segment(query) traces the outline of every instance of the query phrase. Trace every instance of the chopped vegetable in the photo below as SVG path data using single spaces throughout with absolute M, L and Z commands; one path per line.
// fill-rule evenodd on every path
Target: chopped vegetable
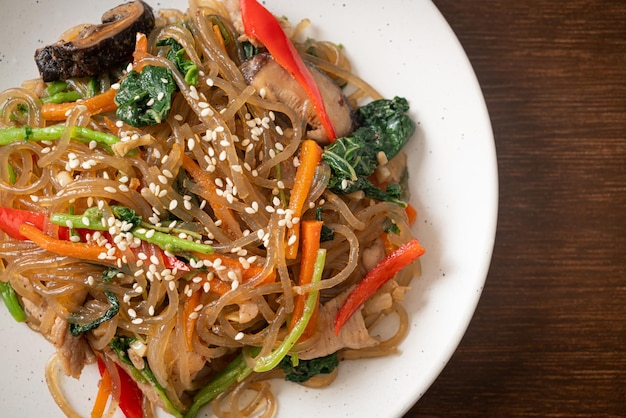
M 397 249 L 392 253 L 387 256 L 375 266 L 351 292 L 344 303 L 338 311 L 335 321 L 335 334 L 338 335 L 340 330 L 355 312 L 382 286 L 404 268 L 420 257 L 425 251 L 416 238 L 415 238 Z
M 119 376 L 120 387 L 118 403 L 121 410 L 126 418 L 141 418 L 144 416 L 142 407 L 143 395 L 136 382 L 127 374 L 123 368 L 116 364 L 116 370 Z M 94 407 L 92 411 L 92 418 L 94 418 L 94 412 L 98 406 L 99 416 L 102 416 L 108 398 L 113 392 L 111 384 L 111 376 L 103 361 L 98 357 L 98 368 L 102 378 Z M 102 412 L 100 412 L 99 408 L 102 408 Z M 104 398 L 103 402 L 100 397 Z
M 40 247 L 58 255 L 67 256 L 72 256 L 80 259 L 102 263 L 103 259 L 102 254 L 106 255 L 106 251 L 104 248 L 94 244 L 80 243 L 76 243 L 59 239 L 52 238 L 34 226 L 27 224 L 22 224 L 19 228 L 19 233 L 26 238 L 32 241 Z M 121 257 L 121 251 L 117 250 L 113 256 L 117 258 Z
M 101 359 L 98 358 L 98 367 L 101 375 L 101 379 L 99 383 L 97 395 L 92 410 L 91 414 L 91 418 L 99 418 L 103 417 L 109 397 L 110 397 L 113 391 L 111 376 Z
M 213 252 L 212 246 L 185 239 L 155 230 L 143 227 L 138 227 L 135 225 L 143 225 L 141 218 L 132 209 L 121 206 L 110 206 L 111 210 L 118 219 L 125 221 L 135 226 L 130 231 L 132 235 L 142 240 L 155 245 L 166 251 L 173 252 L 171 253 L 190 251 L 209 254 Z M 52 223 L 59 225 L 66 225 L 70 223 L 76 228 L 82 228 L 94 230 L 107 230 L 110 228 L 103 219 L 104 213 L 97 207 L 88 208 L 82 215 L 74 215 L 62 213 L 53 214 L 50 219 Z
M 36 212 L 12 208 L 2 207 L 0 205 L 0 229 L 14 239 L 23 240 L 29 239 L 20 234 L 19 229 L 22 224 L 28 224 L 32 225 L 38 229 L 43 230 L 47 219 L 45 214 Z
M 362 189 L 368 197 L 378 200 L 391 201 L 405 205 L 401 198 L 403 189 L 397 184 L 388 185 L 386 190 L 382 190 L 374 185 L 367 177 L 371 175 L 380 164 L 380 158 L 387 160 L 395 157 L 409 139 L 415 130 L 415 124 L 407 114 L 409 107 L 406 99 L 397 97 L 392 100 L 383 99 L 374 101 L 358 109 L 356 115 L 362 126 L 349 135 L 338 139 L 333 143 L 325 148 L 322 157 L 331 167 L 332 173 L 328 188 L 339 194 L 348 194 Z
M 240 382 L 252 373 L 252 369 L 248 367 L 243 353 L 240 353 L 228 366 L 215 376 L 207 385 L 197 392 L 193 399 L 192 403 L 184 418 L 195 418 L 199 412 L 201 408 L 211 402 L 217 396 L 225 391 L 236 382 Z
M 300 164 L 297 168 L 293 188 L 290 196 L 288 209 L 292 211 L 292 218 L 301 218 L 306 200 L 314 180 L 316 169 L 321 160 L 322 154 L 322 150 L 314 140 L 304 140 L 301 145 L 300 158 Z M 286 258 L 291 259 L 296 258 L 298 250 L 300 230 L 299 223 L 294 223 L 293 227 L 288 229 L 287 236 Z
M 116 90 L 110 89 L 105 92 L 86 99 L 80 102 L 62 103 L 45 103 L 41 109 L 41 114 L 44 119 L 51 121 L 61 121 L 67 119 L 68 112 L 72 110 L 75 106 L 80 105 L 86 106 L 88 112 L 92 115 L 103 113 L 109 111 L 115 110 L 117 105 L 114 100 L 116 94 Z
M 315 311 L 318 302 L 319 290 L 311 290 L 307 297 L 302 315 L 296 324 L 279 346 L 266 356 L 257 358 L 254 367 L 254 372 L 263 372 L 271 370 L 278 365 L 300 338 L 304 332 Z M 326 249 L 318 249 L 314 271 L 311 283 L 320 282 L 325 262 L 326 254 Z
M 140 127 L 158 124 L 164 121 L 167 117 L 171 108 L 172 96 L 177 87 L 171 72 L 168 68 L 148 65 L 140 73 L 132 69 L 122 81 L 115 97 L 115 102 L 118 107 L 115 115 L 121 120 L 135 127 Z
M 7 282 L 0 281 L 0 293 L 5 304 L 10 313 L 14 319 L 18 322 L 23 322 L 26 320 L 26 316 L 24 310 L 19 301 L 16 293 L 11 284 Z
M 222 227 L 228 232 L 230 236 L 234 238 L 242 236 L 240 225 L 231 210 L 222 202 L 222 198 L 217 194 L 216 187 L 213 175 L 209 172 L 204 170 L 191 158 L 186 155 L 183 155 L 182 163 L 184 168 L 198 185 L 201 187 L 204 193 L 202 197 L 206 199 L 218 220 L 222 221 Z
M 148 55 L 148 40 L 146 34 L 137 31 L 135 39 L 135 48 L 133 52 L 133 59 L 134 63 L 136 63 Z
M 89 323 L 85 324 L 70 323 L 69 327 L 70 333 L 74 336 L 78 336 L 85 332 L 98 327 L 101 324 L 109 320 L 119 313 L 120 306 L 117 298 L 115 294 L 108 291 L 104 291 L 105 296 L 106 296 L 110 306 L 105 312 L 102 316 Z M 73 321 L 71 315 L 67 322 Z
M 239 0 L 245 33 L 249 38 L 257 40 L 265 46 L 276 62 L 288 72 L 302 86 L 314 107 L 328 138 L 332 142 L 336 139 L 335 129 L 328 114 L 320 91 L 313 77 L 291 41 L 284 32 L 275 16 L 256 0 Z
M 334 230 L 330 228 L 324 224 L 322 224 L 322 227 L 320 237 L 320 242 L 332 241 L 334 238 Z M 323 210 L 321 206 L 318 206 L 316 209 L 315 219 L 319 221 L 322 221 L 322 214 Z
M 187 84 L 196 86 L 198 83 L 199 71 L 196 63 L 189 59 L 184 58 L 185 50 L 177 41 L 172 38 L 166 38 L 157 42 L 156 46 L 170 46 L 169 50 L 167 53 L 166 58 L 174 63 L 183 76 Z
M 146 382 L 152 385 L 154 389 L 163 403 L 167 412 L 177 418 L 182 418 L 183 414 L 176 408 L 166 394 L 165 389 L 161 386 L 149 367 L 147 360 L 143 369 L 140 370 L 135 367 L 127 354 L 131 344 L 136 340 L 132 338 L 118 335 L 113 338 L 109 344 L 109 347 L 117 354 L 121 361 L 129 367 L 133 377 L 140 382 Z
M 55 125 L 44 127 L 32 127 L 28 126 L 22 127 L 15 127 L 0 129 L 0 146 L 9 144 L 13 142 L 21 140 L 32 141 L 50 141 L 60 139 L 64 132 L 67 128 L 62 125 Z M 103 132 L 97 131 L 81 126 L 73 126 L 71 133 L 71 138 L 80 142 L 87 143 L 95 141 L 106 146 L 110 146 L 120 141 L 117 136 Z
M 286 356 L 279 364 L 279 365 L 285 374 L 285 379 L 292 382 L 301 383 L 307 381 L 313 377 L 320 374 L 330 374 L 338 366 L 339 362 L 337 352 L 336 352 L 323 357 L 306 360 L 298 360 L 294 365 L 294 359 L 290 356 Z
M 316 263 L 317 253 L 320 247 L 320 239 L 322 226 L 322 222 L 312 220 L 302 221 L 302 245 L 300 271 L 298 281 L 298 285 L 303 285 L 311 283 L 313 276 Z M 294 308 L 289 326 L 290 331 L 294 328 L 303 315 L 305 303 L 309 294 L 297 294 L 295 297 Z M 299 341 L 303 341 L 311 337 L 315 334 L 317 325 L 316 320 L 318 308 L 318 303 L 316 303 L 315 309 L 309 322 Z
M 82 97 L 80 93 L 76 91 L 70 91 L 68 92 L 60 92 L 48 97 L 43 98 L 42 101 L 44 103 L 55 103 L 57 104 L 69 102 L 75 102 Z

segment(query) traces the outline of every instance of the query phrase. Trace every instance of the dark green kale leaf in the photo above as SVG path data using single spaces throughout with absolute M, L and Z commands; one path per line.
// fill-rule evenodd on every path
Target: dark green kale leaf
M 339 364 L 337 353 L 336 352 L 327 356 L 308 360 L 299 360 L 295 366 L 291 357 L 292 356 L 285 356 L 279 364 L 285 375 L 286 380 L 299 383 L 304 382 L 319 374 L 330 374 Z
M 167 59 L 175 64 L 180 72 L 182 73 L 187 84 L 196 86 L 198 83 L 199 71 L 196 63 L 189 59 L 185 59 L 185 49 L 177 41 L 172 38 L 166 38 L 157 42 L 156 46 L 170 46 L 169 50 L 166 56 Z
M 334 230 L 324 224 L 322 224 L 322 226 L 320 234 L 320 242 L 332 241 L 334 238 Z M 323 221 L 322 216 L 322 211 L 323 213 L 322 207 L 317 206 L 315 218 L 318 221 Z
M 83 325 L 74 323 L 70 323 L 69 326 L 70 333 L 74 336 L 78 336 L 85 332 L 98 327 L 102 323 L 106 322 L 118 314 L 120 307 L 119 302 L 115 294 L 106 290 L 104 293 L 110 305 L 109 309 L 100 317 L 89 323 Z
M 171 72 L 168 68 L 156 66 L 146 66 L 140 73 L 134 70 L 130 71 L 120 84 L 120 88 L 115 97 L 115 102 L 118 106 L 116 116 L 123 121 L 135 127 L 147 126 L 161 123 L 168 116 L 171 106 L 172 96 L 177 87 Z
M 122 221 L 126 221 L 128 223 L 133 225 L 133 228 L 140 226 L 142 222 L 142 217 L 136 213 L 133 209 L 127 208 L 129 207 L 114 205 L 116 206 L 111 206 L 111 210 L 116 218 Z
M 415 124 L 408 115 L 408 102 L 403 98 L 397 97 L 392 100 L 384 99 L 374 101 L 356 110 L 356 117 L 360 125 L 351 135 L 339 138 L 325 148 L 322 157 L 331 167 L 331 177 L 328 187 L 334 192 L 340 194 L 347 194 L 361 190 L 369 197 L 373 199 L 401 203 L 402 189 L 396 185 L 389 185 L 386 190 L 379 189 L 367 179 L 379 165 L 378 153 L 383 152 L 388 161 L 398 154 L 415 130 Z

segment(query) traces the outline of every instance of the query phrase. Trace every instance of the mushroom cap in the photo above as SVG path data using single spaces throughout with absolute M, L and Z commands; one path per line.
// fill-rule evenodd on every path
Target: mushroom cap
M 122 4 L 104 13 L 101 24 L 87 25 L 81 25 L 74 39 L 69 40 L 63 39 L 53 44 L 38 49 L 35 54 L 35 60 L 41 75 L 44 81 L 64 80 L 69 78 L 93 76 L 109 69 L 120 63 L 130 60 L 135 46 L 136 32 L 148 33 L 154 28 L 155 20 L 152 8 L 142 1 L 138 0 L 128 3 Z

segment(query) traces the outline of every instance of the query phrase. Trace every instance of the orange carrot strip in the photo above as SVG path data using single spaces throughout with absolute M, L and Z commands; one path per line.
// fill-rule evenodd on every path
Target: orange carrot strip
M 105 92 L 79 102 L 53 103 L 52 102 L 44 103 L 41 109 L 41 114 L 44 119 L 51 121 L 61 121 L 67 119 L 67 112 L 69 111 L 79 104 L 87 107 L 88 112 L 93 115 L 117 109 L 117 106 L 114 101 L 117 90 L 113 89 L 110 89 Z
M 92 410 L 91 414 L 91 418 L 101 418 L 105 411 L 108 400 L 113 391 L 112 384 L 111 376 L 105 367 L 100 381 L 98 390 L 97 394 Z
M 201 291 L 194 291 L 192 295 L 185 300 L 183 309 L 185 321 L 184 324 L 185 341 L 188 350 L 191 351 L 193 347 L 193 335 L 197 321 L 198 316 L 193 314 L 200 303 L 201 297 Z
M 411 225 L 414 223 L 417 217 L 417 212 L 414 206 L 413 207 L 410 203 L 406 206 L 405 210 L 408 220 L 408 224 Z
M 213 262 L 220 258 L 222 265 L 231 270 L 236 270 L 241 271 L 241 275 L 243 283 L 247 282 L 251 279 L 256 276 L 263 270 L 263 266 L 258 264 L 250 264 L 249 268 L 244 268 L 238 260 L 219 254 L 213 254 L 193 253 L 194 256 L 201 260 L 207 260 Z M 231 290 L 231 286 L 218 279 L 215 279 L 208 282 L 210 285 L 210 291 L 220 296 Z M 272 271 L 259 283 L 260 285 L 270 283 L 276 281 L 276 275 L 275 271 Z
M 317 258 L 317 253 L 320 247 L 320 238 L 322 226 L 322 221 L 308 220 L 302 223 L 302 252 L 301 257 L 300 272 L 298 280 L 299 285 L 311 283 L 315 267 L 315 263 Z M 289 330 L 293 329 L 303 314 L 306 300 L 308 296 L 308 294 L 299 294 L 295 296 L 294 309 L 289 326 Z M 311 337 L 316 331 L 317 306 L 304 332 L 298 341 L 303 341 Z
M 203 170 L 193 159 L 186 155 L 183 155 L 183 166 L 195 181 L 205 192 L 205 197 L 213 210 L 217 218 L 222 221 L 222 225 L 232 238 L 237 238 L 242 236 L 241 228 L 230 208 L 221 203 L 220 198 L 217 194 L 216 187 L 213 176 L 208 172 Z
M 107 250 L 99 245 L 83 243 L 78 243 L 52 238 L 40 230 L 33 226 L 28 224 L 21 224 L 18 232 L 24 237 L 32 241 L 40 247 L 58 255 L 67 256 L 71 256 L 85 260 L 102 263 L 101 254 Z M 117 258 L 122 256 L 118 249 L 116 250 L 116 254 L 113 255 Z
M 321 160 L 322 151 L 318 144 L 313 140 L 304 140 L 301 145 L 300 158 L 300 164 L 296 171 L 294 186 L 292 190 L 289 202 L 289 208 L 292 212 L 293 218 L 301 218 L 306 200 L 313 182 L 316 169 Z M 300 229 L 299 223 L 295 223 L 287 232 L 287 242 L 293 241 L 287 246 L 285 255 L 287 259 L 295 259 L 298 253 Z M 294 242 L 293 236 L 296 237 Z
M 135 49 L 133 53 L 133 59 L 135 63 L 144 58 L 148 55 L 148 43 L 147 36 L 143 33 L 137 32 L 136 37 Z
M 383 242 L 385 253 L 387 255 L 391 254 L 397 247 L 396 245 L 392 243 L 389 239 L 389 233 L 385 232 L 382 232 L 380 236 Z
M 218 25 L 213 25 L 213 30 L 223 50 L 226 50 L 226 47 L 225 42 L 220 29 Z

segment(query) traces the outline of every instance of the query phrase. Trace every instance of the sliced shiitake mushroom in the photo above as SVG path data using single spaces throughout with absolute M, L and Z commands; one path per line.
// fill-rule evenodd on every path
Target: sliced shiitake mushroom
M 273 59 L 270 54 L 262 53 L 255 56 L 242 64 L 241 70 L 248 84 L 254 86 L 259 92 L 263 90 L 267 99 L 283 103 L 294 109 L 301 115 L 304 110 L 308 128 L 306 136 L 322 144 L 328 143 L 328 139 L 314 108 L 310 104 L 305 107 L 308 100 L 306 93 L 296 80 Z M 315 66 L 307 64 L 308 68 L 317 84 L 325 104 L 326 111 L 329 115 L 335 129 L 337 137 L 342 137 L 353 131 L 355 123 L 352 110 L 340 87 L 329 77 Z
M 155 20 L 152 8 L 141 0 L 122 4 L 104 13 L 101 24 L 87 25 L 79 25 L 74 31 L 70 30 L 64 33 L 64 37 L 69 39 L 62 39 L 51 45 L 38 49 L 35 54 L 35 60 L 41 75 L 44 81 L 63 80 L 74 77 L 80 77 L 93 76 L 131 59 L 134 48 L 137 32 L 148 33 L 154 28 Z

